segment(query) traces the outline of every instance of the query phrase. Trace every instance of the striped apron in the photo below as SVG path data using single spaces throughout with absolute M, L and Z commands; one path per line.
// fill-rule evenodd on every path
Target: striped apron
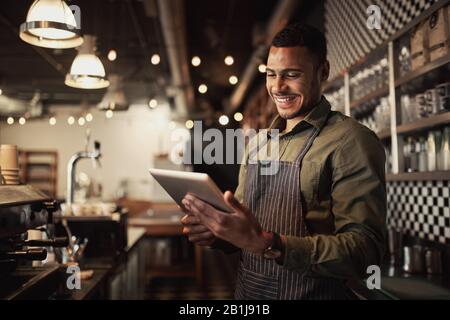
M 320 131 L 315 126 L 299 152 L 294 162 L 279 161 L 279 166 L 277 174 L 271 175 L 260 175 L 263 163 L 248 164 L 244 195 L 244 203 L 254 214 L 264 230 L 272 231 L 280 234 L 301 237 L 307 236 L 308 232 L 303 212 L 304 211 L 300 186 L 300 173 L 302 161 Z M 243 250 L 241 254 L 241 258 L 236 285 L 235 298 L 240 300 L 257 299 L 345 299 L 345 283 L 341 280 L 304 274 L 280 266 L 273 260 L 267 260 L 262 257 Z

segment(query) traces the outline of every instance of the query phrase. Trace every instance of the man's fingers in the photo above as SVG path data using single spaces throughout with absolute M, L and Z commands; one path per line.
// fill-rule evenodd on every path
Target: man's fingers
M 187 235 L 189 235 L 206 232 L 210 230 L 209 229 L 203 225 L 188 225 L 190 226 L 185 226 L 183 229 L 183 233 Z
M 188 237 L 189 241 L 194 242 L 203 241 L 207 241 L 211 240 L 215 238 L 213 234 L 211 232 L 207 231 L 202 233 L 191 235 Z
M 246 216 L 249 212 L 248 208 L 247 208 L 236 199 L 231 191 L 226 191 L 224 195 L 224 201 L 232 208 L 237 212 L 242 212 L 246 214 Z
M 201 223 L 200 219 L 197 217 L 191 214 L 187 214 L 181 218 L 181 221 L 183 225 L 196 225 Z

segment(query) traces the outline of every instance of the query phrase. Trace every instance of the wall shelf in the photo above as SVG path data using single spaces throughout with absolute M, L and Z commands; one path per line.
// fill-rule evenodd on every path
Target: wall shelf
M 19 154 L 21 174 L 21 179 L 23 183 L 29 184 L 34 186 L 52 197 L 56 197 L 57 191 L 57 179 L 58 157 L 58 152 L 51 150 L 20 150 Z
M 361 105 L 372 100 L 373 99 L 380 98 L 389 94 L 389 89 L 388 87 L 385 87 L 378 89 L 363 97 L 359 99 L 355 100 L 351 102 L 350 107 L 352 109 L 356 108 Z
M 397 127 L 397 131 L 399 135 L 404 135 L 415 132 L 426 130 L 440 125 L 444 125 L 450 123 L 450 112 L 445 112 L 447 113 L 438 114 L 409 123 L 404 124 Z
M 450 181 L 450 171 L 433 171 L 431 172 L 413 172 L 409 173 L 389 174 L 386 175 L 386 180 L 390 182 L 395 181 Z
M 398 87 L 407 84 L 416 79 L 422 77 L 427 74 L 444 66 L 446 66 L 450 64 L 450 55 L 447 55 L 428 63 L 425 65 L 415 70 L 410 72 L 406 75 L 402 77 L 395 81 L 395 86 Z
M 376 133 L 380 140 L 382 140 L 387 139 L 391 137 L 391 133 L 390 129 L 386 129 L 382 130 L 380 132 Z

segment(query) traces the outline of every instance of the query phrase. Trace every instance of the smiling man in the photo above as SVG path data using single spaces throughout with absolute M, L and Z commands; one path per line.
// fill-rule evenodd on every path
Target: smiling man
M 250 151 L 246 150 L 246 160 L 241 167 L 238 187 L 234 195 L 228 190 L 224 196 L 225 200 L 234 210 L 232 214 L 219 211 L 191 195 L 187 195 L 183 201 L 187 215 L 182 219 L 185 234 L 195 243 L 229 251 L 241 250 L 241 258 L 235 295 L 237 299 L 347 299 L 346 280 L 363 277 L 369 265 L 378 265 L 384 255 L 386 206 L 385 175 L 384 171 L 385 159 L 384 150 L 376 135 L 353 119 L 331 110 L 329 103 L 321 94 L 321 86 L 328 78 L 329 64 L 326 58 L 326 42 L 323 34 L 313 27 L 294 23 L 281 31 L 274 38 L 268 55 L 266 84 L 269 95 L 276 104 L 278 115 L 271 124 L 271 129 L 279 129 L 279 169 L 275 175 L 261 175 L 263 163 L 248 161 Z M 267 141 L 268 146 L 274 137 L 269 135 Z

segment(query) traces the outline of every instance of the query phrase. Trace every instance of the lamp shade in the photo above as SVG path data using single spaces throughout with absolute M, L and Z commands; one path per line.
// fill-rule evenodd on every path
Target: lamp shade
M 80 35 L 80 27 L 72 11 L 64 1 L 60 0 L 35 0 L 29 9 L 26 20 L 20 27 L 20 38 L 26 42 L 37 46 L 49 48 L 71 48 L 79 46 L 83 43 L 83 39 Z
M 106 73 L 103 65 L 100 59 L 95 54 L 95 37 L 87 35 L 82 46 L 78 48 L 79 53 L 75 58 L 70 69 L 70 73 L 66 75 L 65 84 L 71 87 L 85 89 L 99 89 L 109 87 L 109 81 L 105 79 Z

